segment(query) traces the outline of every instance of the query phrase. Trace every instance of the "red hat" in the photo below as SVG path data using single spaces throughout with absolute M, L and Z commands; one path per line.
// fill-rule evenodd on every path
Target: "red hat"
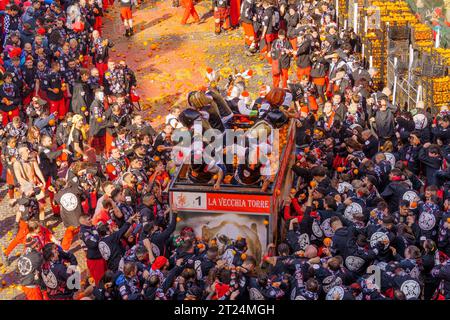
M 17 48 L 13 48 L 9 53 L 9 57 L 12 58 L 10 59 L 15 58 L 20 56 L 22 51 L 21 48 L 15 47 Z
M 43 27 L 37 29 L 37 33 L 40 35 L 45 35 L 46 31 L 45 28 L 41 28 Z
M 32 56 L 33 55 L 27 55 L 26 59 L 24 60 L 27 61 L 33 61 L 34 60 Z
M 230 287 L 228 284 L 221 283 L 217 283 L 215 287 L 215 291 L 216 291 L 217 298 L 220 298 L 224 296 L 228 291 Z
M 168 261 L 169 260 L 165 257 L 163 256 L 158 256 L 155 260 L 153 264 L 152 265 L 151 269 L 154 270 L 158 270 L 162 268 Z
M 80 21 L 73 23 L 72 26 L 73 31 L 78 32 L 80 32 L 84 30 L 84 23 Z

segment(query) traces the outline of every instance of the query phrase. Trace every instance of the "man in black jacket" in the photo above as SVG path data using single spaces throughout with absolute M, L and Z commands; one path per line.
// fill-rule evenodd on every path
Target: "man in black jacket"
M 125 251 L 121 243 L 121 239 L 125 234 L 131 230 L 132 223 L 133 221 L 137 222 L 139 218 L 137 214 L 135 214 L 128 219 L 121 228 L 116 231 L 112 232 L 110 230 L 110 226 L 106 225 L 102 225 L 97 228 L 99 234 L 101 238 L 99 242 L 98 247 L 102 257 L 107 261 L 108 269 L 114 272 L 118 270 L 120 261 L 125 252 Z
M 91 218 L 87 216 L 81 216 L 79 219 L 81 240 L 82 240 L 86 248 L 85 252 L 86 256 L 87 267 L 90 275 L 94 280 L 97 286 L 107 269 L 106 262 L 103 258 L 98 247 L 98 244 L 100 240 L 100 237 L 96 229 L 92 224 Z
M 76 258 L 72 253 L 64 251 L 54 243 L 49 243 L 43 247 L 43 255 L 44 261 L 41 274 L 43 280 L 47 288 L 47 293 L 50 300 L 72 299 L 74 294 L 77 289 L 77 285 L 76 280 L 81 276 L 75 274 L 77 273 L 76 267 L 78 263 Z
M 349 239 L 353 236 L 352 234 L 353 232 L 350 227 L 344 227 L 339 217 L 335 216 L 330 218 L 330 225 L 333 231 L 334 231 L 334 235 L 332 239 L 332 245 L 330 249 L 331 253 L 335 256 L 340 255 L 345 259 L 347 255 L 347 246 Z
M 420 162 L 422 162 L 425 167 L 425 172 L 427 180 L 427 185 L 437 185 L 436 173 L 440 168 L 442 164 L 443 160 L 442 158 L 440 149 L 438 145 L 432 145 L 429 143 L 425 143 L 422 148 L 419 152 L 419 158 Z
M 19 282 L 22 287 L 22 289 L 28 300 L 43 300 L 42 293 L 40 287 L 40 279 L 39 275 L 43 261 L 43 257 L 40 251 L 40 244 L 38 238 L 29 236 L 26 240 L 25 245 L 26 250 L 25 254 L 20 257 L 17 264 L 17 268 L 19 275 Z
M 89 113 L 88 109 L 92 103 L 94 99 L 94 95 L 92 90 L 88 83 L 89 75 L 90 77 L 89 70 L 85 69 L 80 69 L 80 78 L 73 86 L 71 104 L 71 108 L 72 112 L 83 115 L 84 115 L 88 121 Z
M 149 232 L 148 232 L 151 243 L 155 245 L 154 250 L 158 249 L 159 252 L 153 252 L 157 256 L 163 255 L 169 258 L 170 252 L 167 248 L 167 243 L 172 233 L 175 231 L 177 219 L 177 212 L 173 210 L 172 215 L 170 222 L 164 231 L 161 226 L 152 222 L 149 223 Z
M 63 153 L 71 154 L 69 150 L 63 149 L 52 151 L 51 148 L 53 144 L 51 136 L 43 135 L 41 139 L 41 147 L 39 153 L 39 166 L 43 174 L 45 179 L 48 183 L 49 179 L 57 180 L 58 176 L 58 167 L 56 163 L 56 159 Z
M 394 169 L 390 172 L 389 177 L 391 182 L 388 184 L 381 194 L 381 197 L 387 201 L 389 206 L 389 212 L 394 213 L 397 209 L 404 193 L 410 189 L 409 185 L 405 181 L 405 177 L 402 172 L 398 169 Z
M 379 143 L 378 139 L 373 135 L 371 130 L 367 129 L 362 132 L 362 137 L 365 142 L 363 147 L 363 151 L 365 155 L 368 159 L 370 159 L 375 156 L 375 155 L 378 151 L 378 147 Z

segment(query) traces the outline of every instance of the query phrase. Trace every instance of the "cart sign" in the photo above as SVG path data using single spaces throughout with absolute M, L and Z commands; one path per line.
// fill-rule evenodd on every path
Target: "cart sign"
M 176 210 L 187 211 L 207 211 L 230 212 L 238 212 L 262 214 L 270 214 L 270 196 L 260 195 L 231 194 L 217 193 L 178 192 L 172 192 L 172 205 Z

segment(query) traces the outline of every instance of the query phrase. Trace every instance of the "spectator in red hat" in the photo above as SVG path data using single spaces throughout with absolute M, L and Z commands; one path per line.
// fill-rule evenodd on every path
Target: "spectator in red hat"
M 156 270 L 160 270 L 165 266 L 169 267 L 169 262 L 167 258 L 163 256 L 158 256 L 155 260 L 151 267 L 151 270 L 156 271 Z

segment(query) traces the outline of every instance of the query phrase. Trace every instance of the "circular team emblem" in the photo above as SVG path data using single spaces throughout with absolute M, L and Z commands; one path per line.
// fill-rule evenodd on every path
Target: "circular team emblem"
M 304 250 L 310 243 L 309 237 L 308 234 L 304 233 L 305 234 L 301 234 L 298 240 L 298 243 L 301 250 Z
M 433 229 L 436 224 L 436 220 L 435 216 L 431 213 L 427 212 L 422 212 L 419 217 L 419 222 L 418 220 L 419 227 L 423 230 L 428 231 Z
M 42 272 L 42 278 L 45 284 L 49 289 L 53 289 L 57 288 L 57 284 L 58 284 L 56 277 L 52 271 L 50 269 L 48 273 L 46 276 L 44 272 Z
M 326 300 L 342 300 L 344 296 L 344 289 L 340 286 L 335 286 L 329 290 L 326 296 Z
M 348 256 L 345 260 L 345 264 L 348 269 L 355 272 L 361 269 L 365 262 L 365 260 L 359 257 L 355 256 Z
M 18 261 L 18 265 L 17 263 L 18 269 L 19 271 L 22 276 L 25 276 L 31 273 L 33 266 L 32 268 L 32 263 L 30 259 L 26 257 L 21 257 Z
M 403 195 L 402 199 L 410 202 L 414 201 L 414 199 L 417 199 L 415 198 L 419 196 L 415 193 L 416 192 L 409 190 L 411 191 L 406 191 Z
M 105 242 L 101 241 L 100 241 L 98 245 L 99 250 L 102 256 L 106 261 L 109 260 L 111 253 L 111 251 L 109 247 Z
M 346 189 L 348 190 L 352 190 L 352 191 L 354 190 L 352 185 L 350 183 L 346 182 L 342 182 L 340 183 L 339 184 L 337 190 L 339 194 L 345 193 Z
M 396 161 L 395 157 L 392 153 L 386 152 L 384 154 L 386 158 L 386 160 L 390 163 L 392 167 L 395 167 Z
M 323 280 L 322 285 L 325 292 L 328 293 L 332 287 L 339 286 L 342 284 L 342 279 L 333 275 L 330 275 Z
M 320 226 L 324 233 L 326 237 L 331 237 L 335 234 L 334 233 L 331 227 L 330 222 L 330 218 L 327 218 L 322 222 Z
M 60 202 L 64 209 L 68 211 L 72 211 L 76 209 L 78 205 L 78 200 L 76 196 L 72 193 L 66 193 L 61 197 Z
M 370 241 L 371 248 L 372 247 L 376 247 L 377 243 L 381 242 L 384 243 L 384 247 L 385 249 L 388 248 L 390 242 L 388 237 L 385 233 L 381 232 L 376 232 L 371 236 Z
M 313 234 L 318 238 L 321 238 L 323 236 L 323 232 L 320 227 L 317 221 L 317 220 L 314 219 L 312 225 L 312 230 Z
M 405 295 L 408 300 L 412 299 L 416 299 L 419 298 L 420 292 L 420 286 L 418 282 L 414 280 L 408 280 L 402 283 L 400 290 L 405 294 Z
M 359 203 L 353 202 L 351 204 L 347 206 L 344 212 L 344 216 L 348 219 L 352 221 L 354 221 L 354 215 L 358 214 L 362 214 L 363 210 L 361 205 Z
M 249 292 L 250 300 L 265 300 L 264 296 L 261 293 L 257 288 L 250 288 Z

